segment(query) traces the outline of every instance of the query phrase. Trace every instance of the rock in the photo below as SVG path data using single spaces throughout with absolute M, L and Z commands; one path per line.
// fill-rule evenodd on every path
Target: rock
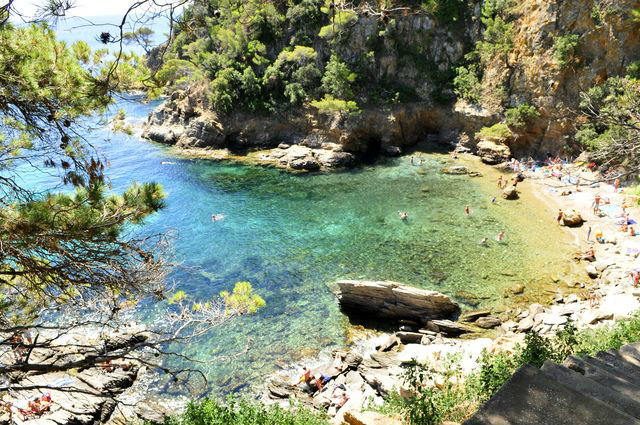
M 345 357 L 343 361 L 343 365 L 348 369 L 356 369 L 360 364 L 363 360 L 363 357 L 359 354 L 355 352 L 350 351 Z
M 380 318 L 417 320 L 423 322 L 430 318 L 443 318 L 459 312 L 459 306 L 447 296 L 438 292 L 410 287 L 399 283 L 386 281 L 365 281 L 343 280 L 337 282 L 339 289 L 339 301 L 342 308 L 348 313 L 371 314 Z
M 482 317 L 477 320 L 475 324 L 479 327 L 485 329 L 489 329 L 494 328 L 501 325 L 501 321 L 498 317 L 492 316 L 488 316 L 486 317 Z
M 376 350 L 385 352 L 390 350 L 396 346 L 400 344 L 400 339 L 395 335 L 390 335 L 383 343 L 378 346 L 376 346 Z
M 530 317 L 534 317 L 540 313 L 541 313 L 544 311 L 544 307 L 540 304 L 539 303 L 535 303 L 530 305 L 528 310 L 530 314 Z
M 578 300 L 578 296 L 575 294 L 570 294 L 564 299 L 565 303 L 569 304 L 570 303 L 576 303 Z
M 296 159 L 290 162 L 289 161 L 289 165 L 292 169 L 297 170 L 316 171 L 320 169 L 320 164 L 315 158 L 311 157 L 304 157 L 306 158 Z
M 414 343 L 420 343 L 421 339 L 422 339 L 423 335 L 422 333 L 414 332 L 396 332 L 396 334 L 395 334 L 400 341 L 405 344 Z
M 603 312 L 599 310 L 589 310 L 582 315 L 581 320 L 584 324 L 592 325 L 604 320 L 613 320 L 613 313 L 609 313 Z
M 461 322 L 467 322 L 469 323 L 474 322 L 479 318 L 488 316 L 492 313 L 491 312 L 490 310 L 480 310 L 476 311 L 473 311 L 462 313 L 458 320 Z
M 492 165 L 498 164 L 508 160 L 511 155 L 509 147 L 503 144 L 497 143 L 493 141 L 487 140 L 481 140 L 477 145 L 477 155 L 481 158 L 482 162 Z
M 504 199 L 509 200 L 517 200 L 519 197 L 516 186 L 508 186 L 503 190 L 502 195 Z
M 549 313 L 542 313 L 542 322 L 543 324 L 552 326 L 555 325 L 562 325 L 566 324 L 568 320 L 566 316 L 560 315 L 556 315 Z
M 593 264 L 591 264 L 587 266 L 585 270 L 590 278 L 594 279 L 598 278 L 600 274 L 597 270 Z
M 275 380 L 268 383 L 267 386 L 270 395 L 275 398 L 288 399 L 295 391 L 295 387 L 281 380 Z
M 454 175 L 464 175 L 468 174 L 469 170 L 464 166 L 451 166 L 443 169 L 442 168 L 442 172 L 443 174 Z
M 436 332 L 440 332 L 452 336 L 457 336 L 466 333 L 470 333 L 474 330 L 462 324 L 458 323 L 448 320 L 430 320 L 427 324 L 427 328 Z
M 562 224 L 567 227 L 578 227 L 582 225 L 584 221 L 580 214 L 574 210 L 570 212 L 564 212 L 562 220 Z
M 382 147 L 382 152 L 387 155 L 390 156 L 398 156 L 402 154 L 402 150 L 400 147 L 396 146 L 389 145 L 385 145 L 383 146 Z
M 534 325 L 534 320 L 532 316 L 529 316 L 520 321 L 517 328 L 519 332 L 526 332 L 532 329 Z
M 369 411 L 367 412 L 361 412 L 349 411 L 344 414 L 343 420 L 344 420 L 343 424 L 350 425 L 403 425 L 402 421 L 396 418 L 388 416 L 378 413 Z
M 525 289 L 525 286 L 522 284 L 517 284 L 513 286 L 510 289 L 511 292 L 516 295 L 524 293 Z

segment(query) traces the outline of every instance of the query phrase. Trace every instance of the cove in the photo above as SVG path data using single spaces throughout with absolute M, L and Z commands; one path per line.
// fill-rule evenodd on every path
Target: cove
M 505 218 L 504 205 L 491 204 L 491 196 L 481 182 L 464 176 L 447 176 L 440 172 L 446 159 L 443 155 L 423 155 L 424 164 L 411 165 L 409 157 L 381 160 L 375 164 L 327 174 L 292 175 L 275 169 L 179 158 L 171 154 L 167 148 L 135 137 L 112 133 L 103 127 L 88 134 L 87 139 L 111 162 L 107 172 L 114 190 L 120 191 L 133 181 L 158 181 L 167 193 L 167 208 L 147 221 L 144 232 L 171 234 L 176 265 L 168 279 L 196 300 L 205 300 L 241 281 L 249 281 L 268 304 L 256 314 L 242 317 L 181 348 L 183 353 L 203 361 L 212 392 L 229 393 L 258 382 L 278 368 L 318 351 L 345 345 L 348 322 L 338 308 L 330 285 L 340 278 L 391 280 L 440 291 L 457 299 L 464 307 L 500 305 L 504 289 L 514 283 L 529 282 L 539 275 L 526 229 Z M 158 103 L 122 102 L 129 121 L 139 125 Z M 39 173 L 23 175 L 29 184 L 40 189 L 50 188 L 51 178 Z M 503 229 L 508 237 L 502 244 L 493 239 Z M 407 223 L 398 219 L 398 209 L 410 213 Z M 225 219 L 214 223 L 211 219 L 211 214 L 224 214 Z M 147 311 L 147 320 L 163 320 L 160 316 Z M 478 241 L 486 236 L 490 241 L 487 247 L 479 246 Z M 471 300 L 460 296 L 461 291 L 479 296 Z M 462 208 L 470 204 L 472 214 L 466 217 Z

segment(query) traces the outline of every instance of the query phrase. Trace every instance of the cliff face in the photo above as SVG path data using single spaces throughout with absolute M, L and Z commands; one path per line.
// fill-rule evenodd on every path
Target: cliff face
M 578 111 L 581 93 L 613 76 L 623 75 L 628 64 L 640 59 L 640 21 L 632 16 L 632 10 L 640 8 L 640 0 L 588 0 L 584 1 L 524 0 L 514 9 L 513 46 L 506 62 L 494 61 L 485 70 L 482 82 L 485 96 L 488 92 L 504 91 L 502 98 L 497 102 L 488 95 L 483 101 L 485 126 L 498 121 L 506 108 L 515 107 L 525 102 L 535 107 L 539 114 L 524 130 L 515 131 L 513 136 L 507 143 L 514 155 L 573 153 L 579 149 L 573 138 L 579 119 Z M 559 59 L 559 40 L 577 35 L 575 48 L 569 50 L 565 61 Z M 473 147 L 477 142 L 470 133 L 471 141 L 468 145 Z M 463 105 L 459 101 L 457 108 L 462 111 Z
M 481 64 L 480 99 L 474 106 L 462 99 L 456 100 L 451 87 L 455 66 L 464 63 L 464 56 L 485 39 L 481 22 L 481 3 L 469 3 L 465 25 L 454 27 L 445 26 L 428 13 L 398 14 L 386 22 L 374 16 L 361 15 L 344 30 L 338 44 L 330 44 L 318 37 L 313 45 L 321 58 L 336 52 L 347 63 L 358 68 L 359 79 L 366 79 L 369 87 L 391 87 L 380 95 L 390 97 L 395 89 L 398 100 L 384 105 L 372 101 L 376 94 L 363 92 L 360 113 L 322 113 L 308 106 L 273 114 L 238 112 L 219 114 L 210 106 L 206 87 L 196 85 L 175 93 L 150 116 L 144 135 L 150 139 L 183 147 L 243 148 L 274 147 L 282 143 L 321 148 L 323 144 L 339 145 L 341 150 L 355 154 L 380 152 L 394 154 L 433 134 L 440 139 L 476 151 L 483 138 L 475 134 L 482 128 L 504 121 L 505 111 L 523 104 L 532 105 L 538 113 L 523 127 L 511 129 L 512 136 L 493 142 L 503 155 L 503 143 L 514 156 L 574 153 L 580 149 L 573 140 L 581 92 L 603 82 L 609 77 L 623 74 L 629 64 L 640 59 L 640 21 L 630 12 L 640 7 L 639 0 L 600 0 L 572 1 L 550 0 L 522 0 L 509 8 L 511 47 L 503 59 L 483 60 Z M 562 45 L 565 40 L 574 41 L 567 47 Z

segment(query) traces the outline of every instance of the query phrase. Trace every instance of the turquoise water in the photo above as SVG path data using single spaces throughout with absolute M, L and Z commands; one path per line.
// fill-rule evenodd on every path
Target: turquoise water
M 347 322 L 341 313 L 329 286 L 339 278 L 395 280 L 444 292 L 454 297 L 460 289 L 488 297 L 485 303 L 493 303 L 501 297 L 501 287 L 524 278 L 524 246 L 507 224 L 501 222 L 499 207 L 492 206 L 489 197 L 471 178 L 441 175 L 442 156 L 430 155 L 422 166 L 411 166 L 408 157 L 383 161 L 377 164 L 329 174 L 291 175 L 274 169 L 174 158 L 165 147 L 138 138 L 99 130 L 87 137 L 110 162 L 108 172 L 115 190 L 121 190 L 133 181 L 160 181 L 168 196 L 167 208 L 149 220 L 144 231 L 173 233 L 176 259 L 179 263 L 169 278 L 196 299 L 205 299 L 233 286 L 236 281 L 249 281 L 268 304 L 256 314 L 237 319 L 184 348 L 184 352 L 209 363 L 205 368 L 213 391 L 234 392 L 248 382 L 256 382 L 279 366 L 316 350 L 345 344 Z M 124 103 L 129 120 L 141 122 L 155 105 Z M 29 174 L 24 179 L 44 190 L 52 183 L 48 176 Z M 508 243 L 498 243 L 491 239 L 501 230 L 507 230 Z M 405 223 L 400 220 L 396 211 L 407 210 L 411 218 Z M 483 236 L 492 240 L 486 249 L 477 244 Z M 211 214 L 225 214 L 225 220 L 212 223 Z M 472 214 L 467 218 L 462 211 L 465 204 L 471 205 Z M 500 275 L 505 269 L 518 271 L 513 276 Z

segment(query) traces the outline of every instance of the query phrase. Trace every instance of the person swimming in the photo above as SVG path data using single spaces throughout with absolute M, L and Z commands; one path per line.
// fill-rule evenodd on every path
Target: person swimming
M 408 213 L 404 211 L 398 211 L 399 216 L 401 220 L 407 220 L 408 218 Z
M 215 222 L 223 220 L 225 217 L 225 215 L 223 214 L 212 214 L 211 218 L 212 222 Z
M 465 205 L 464 210 L 465 215 L 470 215 L 470 209 L 469 205 Z

